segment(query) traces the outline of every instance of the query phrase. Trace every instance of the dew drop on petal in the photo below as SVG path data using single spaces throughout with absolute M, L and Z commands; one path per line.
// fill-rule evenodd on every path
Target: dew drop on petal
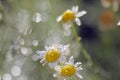
M 33 21 L 37 23 L 41 22 L 42 18 L 40 13 L 35 13 L 32 18 Z
M 9 74 L 7 73 L 3 75 L 3 80 L 12 80 L 12 76 Z
M 13 66 L 11 70 L 12 75 L 15 76 L 20 76 L 21 72 L 21 68 L 18 66 Z
M 33 46 L 38 46 L 39 43 L 38 40 L 33 40 L 32 43 Z

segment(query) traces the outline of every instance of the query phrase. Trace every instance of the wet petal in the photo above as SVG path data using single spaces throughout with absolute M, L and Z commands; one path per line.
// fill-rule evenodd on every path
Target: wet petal
M 68 63 L 74 64 L 74 57 L 72 55 L 69 59 Z
M 75 21 L 79 27 L 81 24 L 81 22 L 79 18 L 76 18 Z
M 76 17 L 80 17 L 86 14 L 87 14 L 87 12 L 83 10 L 83 11 L 78 12 L 76 15 Z

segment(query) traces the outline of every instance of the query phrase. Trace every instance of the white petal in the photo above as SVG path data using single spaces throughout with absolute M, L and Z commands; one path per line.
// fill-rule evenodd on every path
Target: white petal
M 83 68 L 81 66 L 77 68 L 77 71 L 83 70 Z
M 74 57 L 72 56 L 70 57 L 68 62 L 72 64 L 74 64 Z
M 69 48 L 70 45 L 68 44 L 66 45 L 63 46 L 63 47 L 65 50 Z
M 52 70 L 57 64 L 57 62 L 53 62 L 55 63 L 48 63 L 49 66 Z
M 61 56 L 58 61 L 61 63 L 65 63 L 66 61 L 66 57 L 65 56 Z
M 66 55 L 69 49 L 69 44 L 64 46 L 63 46 L 61 50 L 62 55 Z
M 36 52 L 39 56 L 39 58 L 43 58 L 45 56 L 45 52 L 47 51 L 36 51 Z
M 78 73 L 75 74 L 80 78 L 83 79 L 83 77 Z
M 77 69 L 77 67 L 81 66 L 81 62 L 77 62 L 76 64 L 75 62 L 75 66 Z
M 42 65 L 42 66 L 46 66 L 44 65 L 48 63 L 46 62 L 45 60 Z
M 81 24 L 81 22 L 79 18 L 76 18 L 75 21 L 78 26 L 82 25 Z
M 120 25 L 120 21 L 116 24 L 119 25 Z
M 44 57 L 41 61 L 40 59 L 40 63 L 42 63 L 46 60 L 45 59 Z
M 76 6 L 73 6 L 72 9 L 73 12 L 75 12 Z
M 62 16 L 63 15 L 59 16 L 58 17 L 56 20 L 58 22 L 60 22 L 62 20 Z
M 83 10 L 83 11 L 78 12 L 76 15 L 76 17 L 80 17 L 86 14 L 87 14 L 87 12 Z
M 62 51 L 63 45 L 60 45 L 60 43 L 57 49 L 61 51 Z
M 74 6 L 72 9 L 73 12 L 76 13 L 78 12 L 78 6 Z
M 76 18 L 75 21 L 79 27 L 81 24 L 81 22 L 79 18 Z

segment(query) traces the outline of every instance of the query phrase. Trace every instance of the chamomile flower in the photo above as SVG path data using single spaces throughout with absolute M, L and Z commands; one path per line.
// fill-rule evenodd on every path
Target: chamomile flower
M 81 22 L 79 18 L 80 17 L 86 14 L 87 12 L 83 10 L 83 11 L 78 12 L 78 6 L 72 6 L 74 7 L 70 10 L 66 10 L 62 15 L 60 15 L 57 19 L 58 22 L 62 21 L 64 30 L 66 32 L 64 33 L 66 36 L 70 35 L 71 31 L 70 30 L 71 24 L 72 22 L 76 22 L 78 26 L 79 25 L 80 27 L 81 23 Z
M 44 51 L 36 51 L 37 55 L 37 58 L 40 59 L 40 63 L 43 63 L 43 67 L 46 63 L 48 64 L 50 68 L 54 68 L 54 66 L 55 66 L 60 62 L 64 62 L 66 60 L 66 56 L 69 54 L 67 53 L 69 49 L 69 45 L 54 45 L 50 47 L 46 46 L 45 47 L 46 50 Z
M 69 61 L 64 64 L 66 65 L 57 65 L 55 68 L 56 73 L 53 74 L 53 77 L 56 77 L 61 80 L 68 80 L 75 75 L 79 77 L 80 79 L 84 79 L 83 78 L 79 73 L 80 70 L 82 70 L 81 63 L 82 62 L 78 62 L 74 64 L 74 59 L 72 55 L 69 59 Z

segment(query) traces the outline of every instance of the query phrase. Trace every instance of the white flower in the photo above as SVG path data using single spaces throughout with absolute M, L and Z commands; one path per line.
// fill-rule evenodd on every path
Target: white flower
M 63 45 L 65 46 L 61 45 L 54 45 L 50 47 L 46 46 L 45 47 L 46 50 L 44 51 L 36 51 L 37 55 L 36 56 L 37 59 L 36 60 L 40 59 L 40 63 L 43 63 L 43 67 L 47 62 L 50 68 L 54 68 L 54 66 L 56 66 L 60 61 L 60 63 L 65 62 L 67 54 L 68 54 L 67 51 L 69 47 L 69 45 Z
M 78 6 L 75 6 L 70 10 L 65 11 L 62 15 L 57 18 L 58 23 L 59 22 L 62 21 L 63 22 L 63 26 L 65 33 L 63 33 L 67 36 L 70 35 L 71 31 L 70 32 L 71 22 L 73 22 L 73 21 L 77 23 L 77 25 L 79 25 L 80 27 L 81 23 L 81 22 L 79 18 L 80 17 L 86 14 L 87 12 L 83 10 L 83 11 L 78 12 Z
M 114 11 L 118 11 L 119 9 L 119 0 L 101 0 L 102 6 L 106 8 L 110 8 L 111 7 Z
M 119 26 L 120 25 L 120 21 L 116 24 Z
M 82 79 L 84 78 L 79 74 L 79 71 L 83 69 L 81 66 L 81 62 L 78 62 L 74 64 L 74 59 L 72 55 L 69 59 L 69 61 L 64 64 L 66 65 L 57 65 L 55 68 L 56 73 L 53 74 L 53 77 L 56 77 L 61 80 L 67 80 L 74 76 L 75 75 Z

